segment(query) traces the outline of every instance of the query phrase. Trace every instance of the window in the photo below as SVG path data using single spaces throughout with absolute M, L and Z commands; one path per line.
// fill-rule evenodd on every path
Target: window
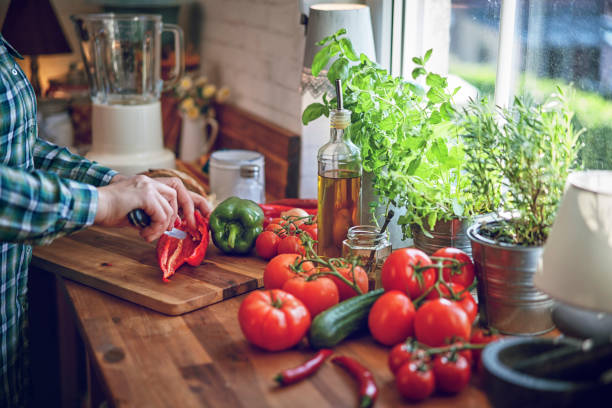
M 448 72 L 451 86 L 462 86 L 459 103 L 478 94 L 487 96 L 498 104 L 507 104 L 515 95 L 529 94 L 537 100 L 556 91 L 557 86 L 573 89 L 572 106 L 575 113 L 575 126 L 587 128 L 582 137 L 583 148 L 580 153 L 582 163 L 586 169 L 612 169 L 612 0 L 394 0 L 392 73 L 410 77 L 411 67 L 410 58 L 423 54 L 429 47 L 434 49 L 431 70 L 442 73 Z M 397 24 L 402 24 L 402 30 L 398 30 Z

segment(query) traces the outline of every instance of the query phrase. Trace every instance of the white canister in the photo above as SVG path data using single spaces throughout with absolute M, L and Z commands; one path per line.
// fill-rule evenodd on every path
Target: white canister
M 244 165 L 255 165 L 259 167 L 259 182 L 262 186 L 265 193 L 265 179 L 264 156 L 260 153 L 254 151 L 244 150 L 222 150 L 211 153 L 210 162 L 210 185 L 211 191 L 215 196 L 216 202 L 221 202 L 227 198 L 233 196 L 240 196 L 236 188 L 240 179 L 240 167 Z

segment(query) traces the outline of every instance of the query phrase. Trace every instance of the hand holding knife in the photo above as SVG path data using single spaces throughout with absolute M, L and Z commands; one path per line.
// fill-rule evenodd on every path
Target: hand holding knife
M 144 210 L 140 209 L 136 209 L 129 212 L 127 216 L 130 223 L 134 226 L 140 228 L 145 228 L 149 226 L 151 221 L 150 217 Z M 174 227 L 169 231 L 165 231 L 164 234 L 179 239 L 183 239 L 187 236 L 186 232 L 185 232 Z

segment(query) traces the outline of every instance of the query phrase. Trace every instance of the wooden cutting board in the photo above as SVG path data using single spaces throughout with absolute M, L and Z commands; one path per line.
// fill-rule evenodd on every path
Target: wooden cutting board
M 162 282 L 162 273 L 157 263 L 155 244 L 150 244 L 140 238 L 137 232 L 131 228 L 110 229 L 93 227 L 78 233 L 55 240 L 51 245 L 35 247 L 32 263 L 36 267 L 56 273 L 62 276 L 168 315 L 178 315 L 186 313 L 263 286 L 263 272 L 266 262 L 254 256 L 227 256 L 217 249 L 211 241 L 204 262 L 199 267 L 181 266 L 169 282 Z

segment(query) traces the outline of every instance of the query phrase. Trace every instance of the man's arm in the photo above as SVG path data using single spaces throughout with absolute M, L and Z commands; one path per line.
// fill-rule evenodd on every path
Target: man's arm
M 0 241 L 11 242 L 19 242 L 33 244 L 46 244 L 58 237 L 76 231 L 93 224 L 96 215 L 98 202 L 98 192 L 94 186 L 62 178 L 56 174 L 39 171 L 29 172 L 0 165 Z
M 71 153 L 68 149 L 54 145 L 41 139 L 37 138 L 33 150 L 34 163 L 36 169 L 55 173 L 61 177 L 96 186 L 103 186 L 109 184 L 112 179 L 117 175 L 117 172 L 108 168 L 92 162 L 81 156 Z

